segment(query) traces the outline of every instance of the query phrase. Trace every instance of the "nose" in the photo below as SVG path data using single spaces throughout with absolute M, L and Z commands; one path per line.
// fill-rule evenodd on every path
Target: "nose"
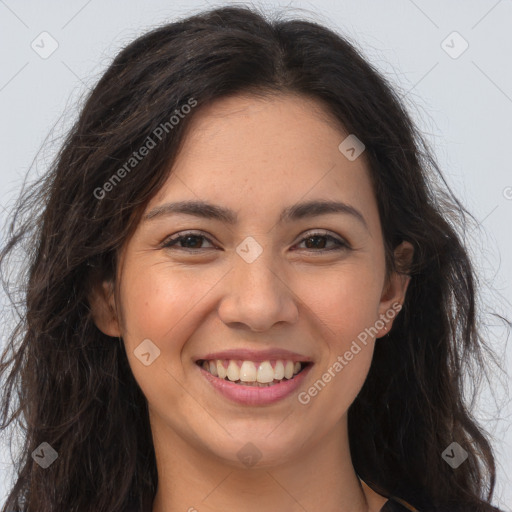
M 234 267 L 227 275 L 224 281 L 225 292 L 218 308 L 218 314 L 223 323 L 230 327 L 244 328 L 257 332 L 268 331 L 274 324 L 285 323 L 294 324 L 298 319 L 297 299 L 286 279 L 284 271 L 279 272 L 278 265 L 269 261 L 271 255 L 264 251 L 255 261 L 249 263 L 237 255 L 234 259 Z

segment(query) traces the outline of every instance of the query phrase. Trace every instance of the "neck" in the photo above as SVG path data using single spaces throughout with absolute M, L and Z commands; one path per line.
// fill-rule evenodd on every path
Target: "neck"
M 280 461 L 270 461 L 251 467 L 241 467 L 219 457 L 181 437 L 158 417 L 150 415 L 158 472 L 158 487 L 153 506 L 152 512 L 219 512 L 227 510 L 243 510 L 247 512 L 255 512 L 281 510 L 300 511 L 321 509 L 336 512 L 369 512 L 378 511 L 385 501 L 360 482 L 352 465 L 345 417 L 315 445 L 305 444 L 293 454 L 286 453 Z

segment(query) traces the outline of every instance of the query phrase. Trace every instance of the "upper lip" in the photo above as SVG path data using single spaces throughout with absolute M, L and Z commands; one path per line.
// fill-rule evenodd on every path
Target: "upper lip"
M 196 357 L 194 361 L 205 360 L 222 360 L 226 359 L 231 360 L 244 360 L 258 362 L 270 360 L 290 360 L 294 362 L 311 362 L 312 358 L 298 353 L 282 349 L 253 350 L 247 349 L 230 349 L 204 355 L 200 357 Z

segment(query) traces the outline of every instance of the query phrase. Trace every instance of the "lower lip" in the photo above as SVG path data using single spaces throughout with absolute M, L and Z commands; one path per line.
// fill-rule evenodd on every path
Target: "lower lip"
M 209 381 L 214 388 L 227 398 L 240 404 L 249 405 L 265 405 L 274 403 L 292 394 L 304 380 L 313 364 L 308 364 L 302 371 L 289 380 L 284 380 L 271 386 L 261 387 L 240 385 L 214 376 L 212 374 L 196 364 L 197 368 L 201 371 L 202 375 Z

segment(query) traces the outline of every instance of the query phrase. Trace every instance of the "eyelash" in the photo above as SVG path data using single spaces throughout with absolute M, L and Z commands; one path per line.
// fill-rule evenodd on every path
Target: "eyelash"
M 333 251 L 346 250 L 351 249 L 348 243 L 342 240 L 323 232 L 310 232 L 298 242 L 301 243 L 309 239 L 318 237 L 335 242 L 339 246 L 329 249 L 305 249 L 317 253 L 324 253 Z M 206 240 L 213 245 L 213 243 L 205 236 L 199 233 L 193 232 L 187 232 L 168 239 L 162 243 L 161 248 L 173 249 L 175 245 L 189 237 L 197 238 L 201 238 Z M 190 252 L 196 252 L 209 248 L 202 248 L 194 249 L 181 247 L 177 247 L 178 250 L 184 250 Z

